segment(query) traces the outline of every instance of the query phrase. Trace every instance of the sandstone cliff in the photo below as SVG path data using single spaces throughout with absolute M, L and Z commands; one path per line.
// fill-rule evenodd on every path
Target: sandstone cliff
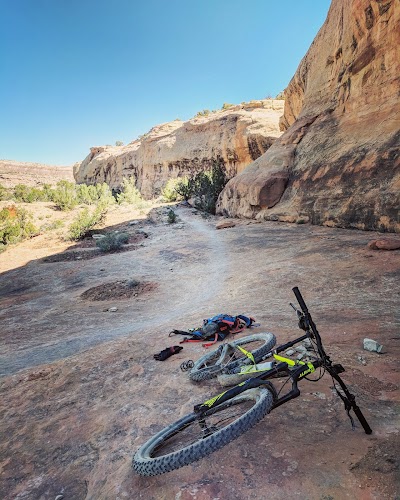
M 262 100 L 234 106 L 226 110 L 213 112 L 206 116 L 197 117 L 185 122 L 178 120 L 154 127 L 150 132 L 126 146 L 117 147 L 105 146 L 91 148 L 91 153 L 84 161 L 73 168 L 76 182 L 89 184 L 106 181 L 111 187 L 120 187 L 123 177 L 135 176 L 137 186 L 145 197 L 149 198 L 158 194 L 169 178 L 188 175 L 210 168 L 213 162 L 217 160 L 223 163 L 229 176 L 233 177 L 266 151 L 280 134 L 279 120 L 283 113 L 284 100 Z
M 400 160 L 399 156 L 400 126 L 400 29 L 400 2 L 395 0 L 333 0 L 326 20 L 285 92 L 285 110 L 280 124 L 286 131 L 269 150 L 229 183 L 221 194 L 218 205 L 219 213 L 232 216 L 292 221 L 309 220 L 315 224 L 373 230 L 400 231 L 399 207 L 400 203 Z

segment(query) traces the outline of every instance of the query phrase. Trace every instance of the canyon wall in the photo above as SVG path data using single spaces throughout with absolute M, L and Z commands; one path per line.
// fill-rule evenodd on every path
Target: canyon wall
M 229 177 L 233 177 L 266 151 L 280 134 L 279 121 L 283 113 L 284 101 L 268 99 L 235 105 L 224 110 L 211 112 L 205 116 L 198 116 L 188 121 L 177 120 L 154 127 L 151 131 L 135 141 L 125 146 L 107 146 L 93 147 L 88 157 L 74 167 L 74 175 L 77 182 L 91 184 L 99 182 L 106 182 L 113 188 L 120 188 L 123 177 L 135 177 L 137 186 L 144 197 L 149 198 L 159 194 L 169 178 L 194 174 L 200 171 L 209 169 L 215 161 L 221 162 Z
M 396 0 L 333 0 L 326 20 L 285 91 L 285 108 L 280 123 L 285 132 L 266 153 L 257 159 L 241 173 L 229 182 L 220 196 L 217 209 L 218 213 L 231 216 L 297 222 L 309 221 L 314 224 L 370 230 L 400 231 L 399 209 L 400 205 L 400 82 L 400 2 Z

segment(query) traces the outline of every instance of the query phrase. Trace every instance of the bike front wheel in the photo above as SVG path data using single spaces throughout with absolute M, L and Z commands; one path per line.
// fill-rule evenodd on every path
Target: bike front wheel
M 253 362 L 237 347 L 240 346 L 252 354 L 256 364 L 264 356 L 271 351 L 276 342 L 275 336 L 271 333 L 259 333 L 240 338 L 228 343 L 221 345 L 219 348 L 204 355 L 197 360 L 189 374 L 189 378 L 194 382 L 198 382 L 216 377 L 224 370 L 231 370 L 239 366 Z
M 152 476 L 162 474 L 179 468 L 194 462 L 221 448 L 251 428 L 269 412 L 273 403 L 272 393 L 266 388 L 250 389 L 235 397 L 201 414 L 192 413 L 184 417 L 160 431 L 143 445 L 136 453 L 133 459 L 133 468 L 140 476 Z

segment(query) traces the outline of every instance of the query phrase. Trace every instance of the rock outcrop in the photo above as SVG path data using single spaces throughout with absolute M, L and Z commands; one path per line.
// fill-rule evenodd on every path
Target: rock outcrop
M 137 186 L 146 199 L 158 194 L 169 178 L 193 174 L 210 168 L 215 161 L 222 162 L 229 177 L 233 177 L 266 151 L 280 134 L 279 121 L 283 113 L 284 100 L 261 100 L 230 107 L 229 109 L 212 112 L 205 116 L 199 116 L 185 122 L 178 120 L 154 127 L 150 132 L 126 146 L 105 146 L 91 148 L 91 153 L 84 161 L 73 168 L 76 182 L 91 184 L 99 182 L 107 182 L 113 189 L 121 186 L 123 177 L 135 177 Z
M 314 224 L 370 230 L 400 231 L 399 207 L 400 203 L 400 84 L 400 2 L 393 0 L 333 0 L 326 20 L 285 91 L 285 110 L 280 123 L 285 132 L 268 151 L 227 184 L 219 199 L 217 212 L 230 216 L 290 221 L 309 221 Z

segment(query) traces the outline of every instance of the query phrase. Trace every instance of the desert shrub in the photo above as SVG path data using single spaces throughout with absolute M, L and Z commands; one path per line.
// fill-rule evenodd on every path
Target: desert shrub
M 39 233 L 32 221 L 32 214 L 24 209 L 12 205 L 4 208 L 0 212 L 0 244 L 4 246 L 15 243 Z
M 143 200 L 142 196 L 139 190 L 137 189 L 135 179 L 134 177 L 126 178 L 124 177 L 123 179 L 121 191 L 117 196 L 117 200 L 118 204 L 126 203 L 134 205 L 138 208 L 143 208 L 146 204 L 145 200 Z
M 59 229 L 64 226 L 64 221 L 60 220 L 56 220 L 52 222 L 48 222 L 44 224 L 40 227 L 40 231 L 51 231 Z
M 212 214 L 215 214 L 215 208 L 218 197 L 227 182 L 226 174 L 221 164 L 217 162 L 215 162 L 210 170 L 205 172 L 201 172 L 196 175 L 192 181 L 193 186 L 192 190 L 195 200 L 195 206 L 201 210 L 205 211 Z
M 210 114 L 211 112 L 210 110 L 206 109 L 203 110 L 198 112 L 197 112 L 195 116 L 198 117 L 206 116 Z
M 18 202 L 32 203 L 39 201 L 52 201 L 53 197 L 53 191 L 50 185 L 45 184 L 41 187 L 29 186 L 23 184 L 19 184 L 14 187 L 13 192 L 13 199 Z
M 96 246 L 103 252 L 108 252 L 118 250 L 123 246 L 121 245 L 128 243 L 129 239 L 129 235 L 126 233 L 109 233 L 102 238 L 96 240 Z
M 96 184 L 95 188 L 97 193 L 98 201 L 98 202 L 108 206 L 116 203 L 116 201 L 114 197 L 111 189 L 106 182 L 100 184 Z M 89 187 L 93 187 L 95 186 L 91 186 Z
M 161 193 L 162 196 L 165 201 L 170 202 L 177 201 L 179 198 L 179 196 L 175 189 L 176 185 L 179 181 L 179 178 L 170 178 L 162 190 Z
M 64 211 L 73 209 L 79 202 L 76 191 L 75 185 L 73 182 L 62 180 L 58 182 L 54 191 L 54 195 L 53 200 L 57 208 Z
M 0 184 L 0 201 L 2 201 L 10 199 L 11 195 L 9 190 L 5 187 Z
M 43 184 L 42 187 L 42 201 L 53 201 L 54 197 L 54 189 L 48 184 Z
M 170 209 L 168 212 L 167 219 L 169 224 L 175 223 L 177 219 L 177 216 L 174 210 Z
M 76 193 L 79 203 L 90 205 L 94 204 L 97 200 L 98 199 L 96 187 L 94 186 L 89 186 L 85 184 L 80 184 L 76 186 Z
M 87 207 L 80 211 L 78 215 L 70 226 L 68 234 L 67 239 L 76 241 L 82 239 L 97 225 L 103 222 L 107 212 L 107 206 L 100 202 L 92 213 Z
M 80 184 L 75 187 L 76 195 L 79 203 L 90 205 L 96 204 L 100 202 L 109 205 L 115 203 L 115 199 L 109 186 L 105 183 L 98 183 L 100 184 L 92 185 Z
M 222 108 L 220 109 L 225 110 L 232 108 L 235 105 L 228 103 L 223 103 Z

